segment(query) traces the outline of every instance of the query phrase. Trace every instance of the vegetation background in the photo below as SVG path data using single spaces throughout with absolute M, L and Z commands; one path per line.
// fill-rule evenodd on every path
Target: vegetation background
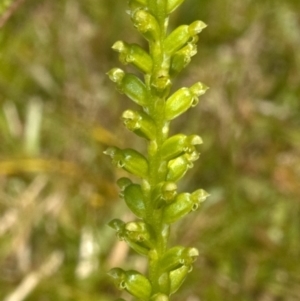
M 114 217 L 131 218 L 123 203 L 119 200 L 115 180 L 122 175 L 101 152 L 110 144 L 143 149 L 142 141 L 124 129 L 119 118 L 123 110 L 132 107 L 132 103 L 117 93 L 105 74 L 109 69 L 120 65 L 110 46 L 117 40 L 144 43 L 133 27 L 127 14 L 126 0 L 28 0 L 22 1 L 0 0 L 0 138 L 0 299 L 6 301 L 88 301 L 111 301 L 120 296 L 106 275 L 108 268 L 118 265 L 142 271 L 145 267 L 145 261 L 127 249 L 125 244 L 116 242 L 114 232 L 105 225 Z M 200 35 L 198 53 L 184 73 L 178 78 L 174 88 L 189 85 L 199 80 L 211 87 L 198 106 L 174 122 L 172 131 L 201 135 L 204 140 L 201 158 L 181 183 L 181 190 L 205 189 L 211 193 L 203 209 L 190 215 L 173 232 L 174 243 L 197 247 L 201 251 L 194 270 L 173 300 L 204 301 L 300 301 L 300 26 L 300 2 L 296 0 L 242 0 L 186 0 L 180 9 L 173 14 L 170 27 L 200 19 L 210 26 Z M 20 5 L 6 21 L 8 11 L 17 1 Z

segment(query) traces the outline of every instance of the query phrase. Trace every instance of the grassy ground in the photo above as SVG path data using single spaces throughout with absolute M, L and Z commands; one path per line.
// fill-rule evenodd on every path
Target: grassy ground
M 16 9 L 0 30 L 0 299 L 7 301 L 66 301 L 112 301 L 120 294 L 108 280 L 106 274 L 107 269 L 116 265 L 143 268 L 144 262 L 121 243 L 117 243 L 113 232 L 105 224 L 114 217 L 127 216 L 128 211 L 119 199 L 115 181 L 123 173 L 114 169 L 102 152 L 110 144 L 145 149 L 138 140 L 124 129 L 120 120 L 121 112 L 133 104 L 118 94 L 105 75 L 106 71 L 118 65 L 117 56 L 110 47 L 118 39 L 143 43 L 134 30 L 125 11 L 127 1 L 115 0 L 59 0 L 27 0 Z M 173 233 L 174 242 L 199 247 L 200 257 L 188 280 L 173 300 L 202 301 L 296 301 L 300 299 L 300 185 L 300 34 L 300 1 L 258 0 L 237 1 L 223 0 L 187 0 L 180 10 L 175 13 L 171 21 L 172 26 L 200 19 L 210 26 L 200 35 L 198 54 L 176 83 L 176 88 L 200 80 L 211 87 L 198 106 L 173 124 L 172 132 L 199 133 L 204 139 L 201 158 L 182 183 L 180 189 L 190 191 L 196 188 L 204 188 L 212 194 L 202 211 L 191 214 Z M 0 21 L 13 1 L 4 2 L 0 8 Z

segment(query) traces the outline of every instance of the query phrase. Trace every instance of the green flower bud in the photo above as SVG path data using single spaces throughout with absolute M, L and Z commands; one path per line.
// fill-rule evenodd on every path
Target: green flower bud
M 148 11 L 141 9 L 136 9 L 132 14 L 132 20 L 134 25 L 141 34 L 150 42 L 155 41 L 159 39 L 160 33 L 160 28 L 158 23 L 154 16 L 149 13 Z
M 138 299 L 142 301 L 148 301 L 151 295 L 152 289 L 152 287 L 149 280 L 144 276 L 136 271 L 132 270 L 130 270 L 126 272 L 125 286 L 126 291 L 127 291 L 132 295 Z
M 180 287 L 184 281 L 188 273 L 192 271 L 192 268 L 193 267 L 184 265 L 179 268 L 175 270 L 170 272 L 170 285 L 171 283 L 170 294 L 171 294 L 175 293 Z
M 201 21 L 196 21 L 189 25 L 182 25 L 178 27 L 166 37 L 164 44 L 166 53 L 170 55 L 174 54 L 175 52 L 181 48 L 194 36 L 198 34 L 202 31 L 202 29 L 206 27 L 205 23 Z
M 149 230 L 149 226 L 145 223 L 141 221 L 136 221 L 138 222 L 130 222 L 126 224 L 126 230 L 135 234 L 139 232 L 142 237 L 138 237 L 137 240 L 142 241 L 143 241 L 150 238 Z
M 186 154 L 169 161 L 168 164 L 167 180 L 170 181 L 176 182 L 177 181 L 183 177 L 187 171 L 189 169 L 193 167 L 193 163 L 190 161 Z
M 193 96 L 198 98 L 199 97 L 203 95 L 208 89 L 208 87 L 202 83 L 200 82 L 195 83 L 192 87 L 191 85 L 190 90 Z
M 109 155 L 112 159 L 112 163 L 118 167 L 123 169 L 139 177 L 143 178 L 147 177 L 148 171 L 148 161 L 143 155 L 136 151 L 132 149 L 126 149 L 122 150 L 116 147 L 109 147 L 105 152 L 104 150 L 104 154 Z
M 183 251 L 185 248 L 182 246 L 177 246 L 167 250 L 167 251 L 163 256 L 160 261 L 159 267 L 161 272 L 169 272 L 176 269 L 177 268 L 178 268 L 183 265 L 182 264 L 180 261 Z
M 185 87 L 178 90 L 169 97 L 166 102 L 165 112 L 165 116 L 167 120 L 172 120 L 186 111 L 192 106 L 194 100 L 193 96 L 188 88 Z
M 199 254 L 198 250 L 195 248 L 186 248 L 181 246 L 177 246 L 170 249 L 165 253 L 160 262 L 160 268 L 161 272 L 171 271 L 177 269 L 183 265 L 189 265 L 193 263 L 196 259 L 196 257 L 200 255 Z
M 117 236 L 120 241 L 126 241 L 126 230 L 125 228 L 126 224 L 122 221 L 119 219 L 114 219 L 108 223 L 108 227 L 109 226 L 114 229 L 117 233 Z
M 163 221 L 168 224 L 174 223 L 175 222 L 183 217 L 189 213 L 192 209 L 194 204 L 191 198 L 191 197 L 190 193 L 180 193 L 176 198 L 174 202 L 166 206 L 163 211 Z
M 187 45 L 175 53 L 172 57 L 170 69 L 170 73 L 172 77 L 176 76 L 179 73 L 191 62 L 191 57 L 195 55 L 197 52 L 197 46 L 193 43 L 188 43 Z
M 168 0 L 167 5 L 167 11 L 169 14 L 179 7 L 184 1 L 185 0 Z
M 188 27 L 188 25 L 182 25 L 178 27 L 175 30 L 169 34 L 165 40 L 164 44 L 166 53 L 170 55 L 174 54 L 175 52 L 181 48 L 187 43 L 190 38 Z
M 187 193 L 182 193 L 178 195 L 175 199 L 175 201 L 165 207 L 163 211 L 163 219 L 165 223 L 171 223 L 175 222 L 183 217 L 190 212 L 193 211 L 197 210 L 200 204 L 205 201 L 205 200 L 209 195 L 207 192 L 202 189 L 199 189 L 192 193 L 193 194 Z
M 186 148 L 189 149 L 191 146 L 191 148 L 196 145 L 199 145 L 203 143 L 203 141 L 201 137 L 197 135 L 191 135 L 186 137 Z M 188 152 L 190 151 L 186 151 Z
M 197 160 L 198 160 L 198 159 L 200 155 L 200 153 L 195 149 L 197 148 L 194 148 L 189 151 L 191 152 L 187 152 L 185 155 L 187 159 L 189 162 L 193 162 Z
M 191 197 L 193 204 L 192 210 L 194 211 L 197 210 L 200 204 L 205 201 L 208 196 L 210 196 L 210 194 L 206 192 L 206 191 L 202 189 L 199 189 L 197 190 L 191 194 Z
M 128 110 L 123 113 L 122 118 L 125 125 L 130 131 L 132 131 L 139 136 L 140 136 L 149 140 L 154 140 L 156 136 L 156 127 L 154 121 L 150 118 L 148 114 L 142 111 L 137 112 L 137 111 Z
M 133 241 L 138 243 L 142 246 L 144 246 L 147 248 L 153 248 L 154 244 L 153 239 L 153 234 L 149 226 L 145 223 L 141 221 L 138 221 L 134 222 L 130 222 L 126 224 L 125 228 L 128 234 L 128 238 Z
M 157 185 L 156 186 L 153 190 L 151 196 L 152 203 L 154 204 L 154 208 L 158 209 L 167 204 L 172 202 L 176 196 L 177 194 L 177 187 L 176 183 L 169 181 L 165 181 L 167 182 L 162 182 Z
M 108 74 L 110 80 L 119 85 L 121 85 L 123 79 L 125 75 L 125 73 L 122 69 L 118 68 L 115 68 L 111 69 L 108 73 L 107 71 L 107 76 Z
M 177 187 L 176 183 L 172 182 L 164 182 L 161 189 L 161 196 L 163 200 L 167 203 L 171 203 L 174 199 L 177 194 Z
M 188 28 L 190 36 L 193 37 L 198 34 L 205 28 L 208 26 L 203 22 L 198 20 L 196 21 L 195 21 L 191 24 L 189 26 L 189 30 Z
M 191 87 L 189 88 L 185 88 L 185 87 L 178 90 L 167 99 L 165 110 L 165 116 L 167 120 L 172 120 L 186 111 L 191 107 L 196 105 L 198 102 L 198 97 L 203 94 L 205 93 L 205 92 L 208 88 L 204 85 L 202 83 L 198 82 Z
M 182 254 L 182 258 L 181 258 L 180 262 L 187 266 L 192 264 L 197 258 L 199 256 L 199 252 L 198 249 L 194 248 L 185 248 L 185 249 Z
M 126 65 L 127 64 L 131 63 L 141 71 L 144 73 L 150 73 L 152 69 L 152 64 L 153 66 L 152 60 L 149 54 L 142 48 L 139 45 L 135 44 L 128 44 L 122 41 L 117 41 L 112 47 L 114 50 L 120 53 L 119 58 L 122 63 Z
M 123 149 L 124 161 L 124 166 L 123 168 L 127 171 L 139 177 L 143 178 L 147 177 L 148 173 L 148 162 L 146 158 L 143 155 L 136 151 L 132 149 L 125 149 L 124 151 Z
M 162 70 L 157 74 L 155 75 L 151 84 L 156 90 L 159 94 L 160 93 L 167 91 L 167 92 L 169 91 L 168 88 L 170 88 L 171 84 L 171 82 L 168 71 L 164 70 Z
M 128 230 L 132 229 L 132 226 L 127 225 L 131 223 L 126 224 L 122 221 L 118 219 L 114 219 L 108 223 L 109 226 L 115 230 L 116 230 L 117 234 L 119 240 L 124 241 L 134 250 L 139 254 L 147 256 L 150 249 L 149 246 L 150 239 L 149 238 L 146 242 L 146 237 L 144 233 L 145 240 L 142 239 L 142 236 L 139 237 L 137 233 L 132 233 Z
M 127 205 L 132 212 L 137 216 L 141 218 L 145 218 L 145 205 L 143 192 L 140 185 L 136 184 L 132 184 L 128 186 L 127 186 L 124 191 L 124 198 Z
M 183 134 L 178 134 L 171 137 L 164 142 L 162 146 L 162 151 L 161 153 L 164 160 L 170 160 L 175 158 L 187 152 L 187 153 L 191 153 L 195 151 L 195 145 L 198 145 L 203 143 L 203 142 L 200 136 L 195 135 L 187 136 Z
M 112 268 L 108 273 L 108 275 L 112 277 L 115 284 L 118 288 L 122 290 L 124 289 L 132 295 L 137 298 L 143 301 L 143 300 L 147 301 L 150 298 L 152 289 L 151 285 L 148 279 L 144 276 L 136 271 L 132 270 L 126 271 L 120 268 Z
M 108 273 L 109 276 L 112 277 L 115 284 L 117 288 L 121 289 L 121 290 L 126 288 L 126 284 L 125 283 L 126 279 L 126 275 L 124 270 L 120 268 L 112 268 Z
M 113 68 L 107 73 L 109 77 L 112 81 L 116 83 L 118 91 L 121 93 L 123 93 L 136 103 L 142 106 L 145 106 L 147 101 L 147 92 L 145 84 L 136 76 L 134 74 L 126 73 L 122 70 L 118 68 Z

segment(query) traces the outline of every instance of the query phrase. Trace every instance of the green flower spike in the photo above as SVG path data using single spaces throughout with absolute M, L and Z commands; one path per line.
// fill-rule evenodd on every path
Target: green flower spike
M 174 92 L 172 86 L 174 77 L 190 63 L 197 50 L 198 35 L 207 25 L 201 21 L 196 21 L 188 25 L 182 25 L 169 32 L 168 21 L 171 15 L 185 0 L 129 0 L 129 15 L 134 26 L 144 39 L 149 47 L 118 41 L 111 47 L 118 53 L 120 62 L 136 69 L 130 73 L 118 68 L 111 69 L 108 73 L 110 80 L 115 83 L 117 90 L 125 95 L 141 108 L 135 109 L 128 108 L 124 111 L 121 118 L 126 128 L 147 143 L 147 151 L 143 154 L 131 148 L 120 149 L 111 145 L 104 153 L 110 157 L 113 164 L 139 179 L 135 182 L 125 176 L 116 181 L 120 189 L 119 195 L 137 218 L 125 223 L 119 219 L 113 219 L 108 225 L 116 231 L 118 239 L 125 241 L 134 251 L 148 259 L 147 276 L 133 270 L 126 271 L 118 267 L 113 269 L 109 273 L 117 287 L 128 292 L 136 301 L 170 301 L 170 296 L 178 290 L 192 269 L 192 265 L 200 253 L 196 248 L 180 246 L 169 247 L 170 226 L 199 208 L 202 203 L 209 195 L 205 190 L 199 189 L 191 193 L 178 191 L 178 182 L 194 164 L 199 157 L 198 147 L 204 142 L 199 135 L 178 133 L 169 137 L 171 122 L 191 108 L 197 105 L 200 96 L 209 88 L 199 81 L 188 87 L 183 87 Z

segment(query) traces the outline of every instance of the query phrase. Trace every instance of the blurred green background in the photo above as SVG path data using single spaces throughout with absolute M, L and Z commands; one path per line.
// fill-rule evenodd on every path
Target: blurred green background
M 124 174 L 112 167 L 109 159 L 101 153 L 109 144 L 144 149 L 144 142 L 125 130 L 120 119 L 121 111 L 134 106 L 129 100 L 117 93 L 105 74 L 112 67 L 121 66 L 111 46 L 117 39 L 145 44 L 133 28 L 126 11 L 126 0 L 26 0 L 14 12 L 0 30 L 0 299 L 6 301 L 30 300 L 35 301 L 112 301 L 118 296 L 130 298 L 116 290 L 106 275 L 108 269 L 117 265 L 145 270 L 145 261 L 117 241 L 113 230 L 107 227 L 107 222 L 114 217 L 132 218 L 118 196 L 115 180 Z M 198 53 L 190 65 L 178 78 L 173 88 L 188 86 L 199 80 L 211 87 L 198 105 L 173 123 L 171 133 L 200 134 L 203 138 L 202 155 L 181 183 L 180 189 L 187 192 L 202 187 L 212 194 L 203 208 L 175 227 L 172 236 L 173 243 L 198 247 L 200 255 L 189 278 L 172 301 L 300 301 L 300 0 L 186 0 L 180 9 L 173 14 L 170 23 L 170 28 L 199 19 L 210 25 L 200 35 Z M 0 1 L 0 23 L 16 1 Z

